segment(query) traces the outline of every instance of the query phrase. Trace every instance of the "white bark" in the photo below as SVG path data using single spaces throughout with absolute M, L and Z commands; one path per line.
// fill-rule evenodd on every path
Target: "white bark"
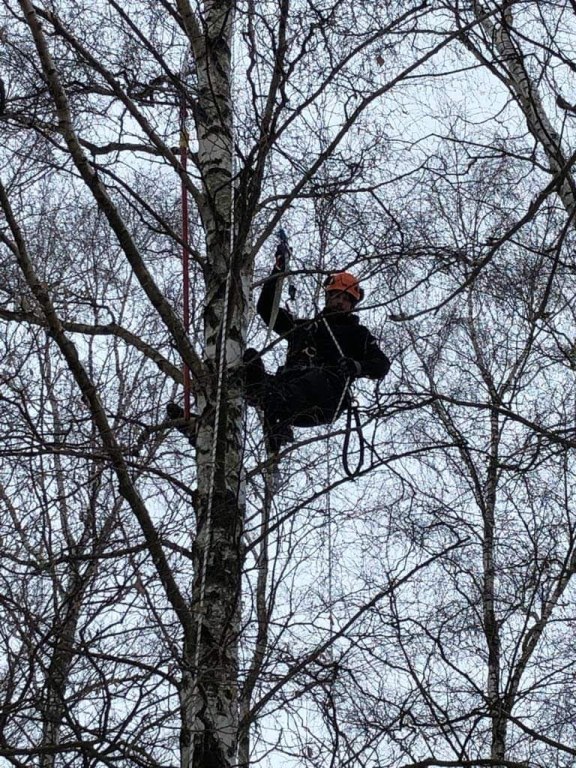
M 507 717 L 512 711 L 521 676 L 543 630 L 545 621 L 538 622 L 524 642 L 520 659 L 512 676 L 512 685 L 505 699 L 500 689 L 501 668 L 499 630 L 496 611 L 494 546 L 494 516 L 496 497 L 497 471 L 498 421 L 495 412 L 492 417 L 492 453 L 485 491 L 486 506 L 484 510 L 484 588 L 483 601 L 484 627 L 488 651 L 488 670 L 487 693 L 492 722 L 491 759 L 496 760 L 504 759 L 506 751 Z M 554 128 L 545 110 L 536 85 L 531 79 L 524 62 L 521 51 L 515 44 L 510 34 L 513 24 L 513 10 L 509 6 L 503 11 L 500 23 L 495 23 L 481 3 L 474 3 L 475 13 L 498 55 L 499 65 L 505 69 L 507 83 L 524 115 L 528 129 L 546 154 L 551 174 L 558 179 L 558 194 L 569 216 L 573 217 L 576 213 L 576 189 L 570 167 L 570 161 L 563 149 L 560 135 Z
M 207 369 L 206 386 L 196 397 L 200 419 L 196 449 L 198 480 L 196 507 L 197 532 L 194 549 L 195 575 L 193 590 L 193 608 L 196 627 L 191 643 L 185 650 L 187 670 L 182 683 L 182 712 L 181 767 L 234 766 L 237 760 L 238 726 L 238 643 L 242 561 L 241 541 L 244 509 L 241 449 L 243 414 L 239 380 L 228 376 L 229 367 L 239 363 L 245 332 L 246 303 L 241 252 L 233 247 L 232 132 L 231 80 L 232 76 L 231 50 L 234 3 L 229 0 L 205 2 L 202 35 L 196 33 L 200 26 L 183 2 L 179 5 L 187 20 L 198 73 L 198 117 L 196 124 L 199 163 L 204 185 L 204 204 L 201 211 L 205 231 L 207 260 L 204 329 Z
M 572 217 L 576 212 L 576 187 L 570 169 L 570 162 L 563 149 L 560 135 L 554 128 L 546 112 L 536 86 L 526 69 L 521 52 L 512 40 L 510 32 L 513 22 L 512 7 L 507 7 L 502 16 L 502 23 L 496 25 L 487 14 L 487 10 L 479 3 L 474 3 L 475 13 L 486 33 L 491 40 L 498 55 L 501 65 L 505 68 L 509 86 L 524 114 L 529 131 L 545 152 L 548 160 L 550 171 L 559 180 L 558 193 L 567 212 Z
M 489 712 L 492 724 L 491 755 L 492 760 L 504 759 L 506 750 L 506 720 L 503 716 L 501 702 L 501 651 L 500 630 L 496 608 L 497 599 L 496 592 L 496 550 L 495 519 L 498 481 L 498 459 L 500 435 L 499 418 L 497 412 L 493 410 L 490 420 L 490 455 L 485 482 L 482 512 L 484 527 L 483 546 L 483 586 L 482 603 L 484 631 L 488 653 L 487 695 Z

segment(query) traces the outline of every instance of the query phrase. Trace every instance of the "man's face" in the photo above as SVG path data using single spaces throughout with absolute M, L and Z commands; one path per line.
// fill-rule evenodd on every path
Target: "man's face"
M 328 312 L 349 312 L 353 310 L 354 304 L 354 299 L 350 294 L 342 291 L 330 290 L 332 291 L 326 291 L 325 298 L 325 307 Z

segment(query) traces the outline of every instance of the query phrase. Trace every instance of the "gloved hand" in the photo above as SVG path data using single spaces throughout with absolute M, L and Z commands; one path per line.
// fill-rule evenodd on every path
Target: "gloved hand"
M 350 357 L 342 357 L 339 361 L 338 366 L 340 370 L 345 376 L 350 377 L 354 377 L 359 376 L 362 370 L 362 367 L 360 363 L 354 359 Z
M 276 248 L 275 257 L 275 271 L 286 272 L 286 258 L 289 252 L 288 247 L 285 242 L 280 242 Z

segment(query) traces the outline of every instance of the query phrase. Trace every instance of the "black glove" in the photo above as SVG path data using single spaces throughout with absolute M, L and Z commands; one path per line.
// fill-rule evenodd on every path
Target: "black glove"
M 362 367 L 360 363 L 354 359 L 349 357 L 342 357 L 339 361 L 338 366 L 341 372 L 348 377 L 356 377 L 360 375 L 362 370 Z
M 288 245 L 284 242 L 280 242 L 276 249 L 275 256 L 275 270 L 281 272 L 286 272 L 286 258 L 289 253 Z

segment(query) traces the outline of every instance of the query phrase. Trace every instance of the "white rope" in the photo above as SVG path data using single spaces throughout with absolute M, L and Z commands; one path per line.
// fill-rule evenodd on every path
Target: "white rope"
M 333 527 L 330 484 L 331 482 L 331 465 L 330 448 L 328 445 L 326 453 L 326 476 L 327 480 L 326 509 L 328 524 L 328 593 L 329 615 L 329 635 L 333 638 L 334 632 L 333 599 Z M 332 661 L 332 643 L 329 647 L 330 658 Z
M 196 690 L 197 684 L 200 656 L 200 645 L 204 611 L 207 569 L 210 547 L 216 468 L 216 462 L 218 446 L 218 436 L 220 425 L 220 417 L 226 361 L 226 348 L 232 272 L 232 259 L 234 251 L 235 230 L 235 209 L 234 190 L 235 168 L 235 140 L 234 113 L 231 109 L 231 174 L 230 185 L 231 189 L 230 218 L 230 233 L 229 254 L 230 262 L 228 266 L 224 299 L 219 338 L 220 357 L 219 361 L 214 421 L 211 451 L 211 469 L 209 482 L 205 528 L 205 544 L 200 575 L 200 589 L 193 675 L 192 691 Z M 231 35 L 230 92 L 233 99 L 234 72 L 235 62 L 235 47 L 234 20 L 233 18 Z
M 208 493 L 205 533 L 206 543 L 204 548 L 203 559 L 200 576 L 200 592 L 194 667 L 197 673 L 199 661 L 200 641 L 204 608 L 207 569 L 210 546 L 212 516 L 218 443 L 218 434 L 220 426 L 220 419 L 226 352 L 225 347 L 228 316 L 231 275 L 230 269 L 227 276 L 224 304 L 224 313 L 222 319 L 220 338 L 220 357 L 218 375 L 212 443 L 211 460 L 211 469 Z
M 344 387 L 339 401 L 333 417 L 330 426 L 334 424 L 339 414 L 345 398 L 347 394 L 352 381 L 352 376 L 347 375 Z M 329 334 L 330 335 L 337 350 L 340 355 L 341 359 L 346 359 L 342 349 L 325 316 L 322 316 L 322 320 Z

